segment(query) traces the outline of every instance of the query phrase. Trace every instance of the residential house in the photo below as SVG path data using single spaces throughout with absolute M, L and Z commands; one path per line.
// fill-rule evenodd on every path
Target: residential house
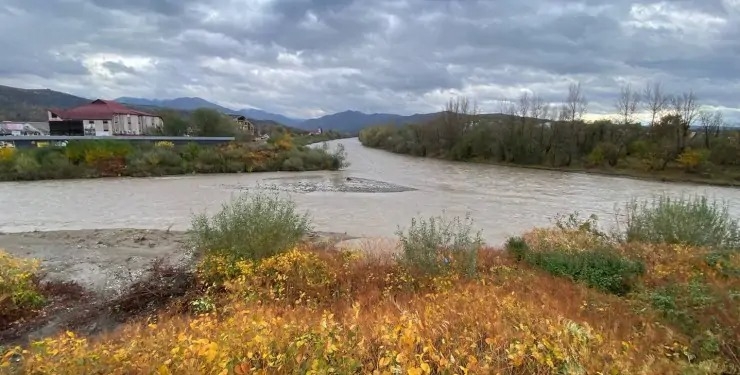
M 153 114 L 132 109 L 113 101 L 97 99 L 91 103 L 70 109 L 48 109 L 48 115 L 50 134 L 55 135 L 87 135 L 100 136 L 123 135 L 142 135 L 153 129 L 160 128 L 163 124 L 162 118 Z
M 246 116 L 235 114 L 229 114 L 230 118 L 237 123 L 237 127 L 242 131 L 247 133 L 251 135 L 255 135 L 255 128 L 254 124 L 245 117 Z

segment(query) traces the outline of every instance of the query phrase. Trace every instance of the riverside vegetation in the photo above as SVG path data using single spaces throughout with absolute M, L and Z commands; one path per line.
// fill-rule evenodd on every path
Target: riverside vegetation
M 202 290 L 186 314 L 164 310 L 159 315 L 134 321 L 109 334 L 87 338 L 71 332 L 0 352 L 0 371 L 7 373 L 60 374 L 120 374 L 143 373 L 172 374 L 333 374 L 375 373 L 382 374 L 729 374 L 740 372 L 740 228 L 722 204 L 701 197 L 679 198 L 659 197 L 650 202 L 627 202 L 621 230 L 603 231 L 594 217 L 583 220 L 574 214 L 558 219 L 552 227 L 538 228 L 508 241 L 504 252 L 485 248 L 470 219 L 420 218 L 398 231 L 401 245 L 396 254 L 341 251 L 300 242 L 311 227 L 310 218 L 287 200 L 261 193 L 237 198 L 212 217 L 200 215 L 193 218 L 192 245 L 201 253 L 196 273 Z M 0 278 L 0 300 L 8 301 L 8 290 L 26 290 L 27 269 Z M 21 261 L 14 260 L 7 267 L 25 269 Z
M 587 107 L 587 101 L 580 84 L 571 85 L 568 95 L 560 107 L 548 103 L 541 97 L 526 93 L 516 100 L 504 101 L 499 115 L 481 115 L 473 104 L 466 98 L 451 100 L 439 117 L 427 123 L 402 126 L 384 125 L 367 128 L 360 132 L 359 138 L 364 146 L 379 148 L 398 153 L 463 161 L 469 161 L 565 170 L 590 171 L 656 179 L 732 185 L 740 185 L 740 131 L 727 126 L 721 112 L 702 109 L 693 91 L 672 96 L 665 93 L 660 83 L 647 85 L 641 93 L 628 86 L 624 87 L 615 106 L 618 114 L 617 118 L 588 122 L 581 119 Z M 649 126 L 642 126 L 635 118 L 642 109 L 650 115 Z
M 204 146 L 192 143 L 178 147 L 171 142 L 161 141 L 153 144 L 137 143 L 116 140 L 106 141 L 71 141 L 64 147 L 49 147 L 25 149 L 0 148 L 0 180 L 29 180 L 126 176 L 141 177 L 203 173 L 230 173 L 276 171 L 336 170 L 346 167 L 344 148 L 340 146 L 331 153 L 327 147 L 313 148 L 295 144 L 290 133 L 282 133 L 279 137 L 272 139 L 268 143 L 234 142 L 217 146 Z

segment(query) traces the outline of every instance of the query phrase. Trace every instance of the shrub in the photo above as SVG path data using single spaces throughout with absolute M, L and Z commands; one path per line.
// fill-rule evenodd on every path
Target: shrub
M 405 266 L 424 273 L 434 275 L 443 273 L 451 270 L 455 270 L 470 276 L 475 273 L 478 251 L 483 244 L 480 231 L 473 233 L 473 222 L 468 214 L 463 221 L 458 217 L 448 220 L 442 217 L 432 217 L 428 219 L 418 218 L 412 219 L 411 224 L 406 233 L 399 228 L 396 233 L 400 240 L 402 247 L 402 252 L 399 259 Z
M 191 240 L 197 249 L 212 254 L 221 255 L 232 261 L 245 259 L 258 260 L 281 253 L 295 246 L 310 229 L 310 221 L 307 213 L 301 214 L 297 212 L 294 202 L 267 193 L 257 192 L 241 195 L 222 205 L 222 210 L 209 219 L 205 214 L 196 215 L 192 222 Z
M 15 155 L 15 148 L 11 147 L 0 147 L 0 161 L 5 161 L 12 160 L 14 155 Z
M 155 147 L 162 148 L 166 148 L 171 149 L 175 146 L 173 142 L 169 141 L 159 141 L 155 143 Z
M 507 243 L 507 250 L 517 259 L 542 269 L 555 276 L 566 277 L 603 291 L 619 295 L 627 294 L 633 287 L 636 277 L 644 273 L 645 266 L 641 261 L 624 258 L 601 233 L 595 230 L 593 219 L 581 222 L 572 214 L 567 222 L 558 221 L 558 229 L 537 229 L 528 233 L 522 238 L 512 238 Z
M 19 179 L 34 179 L 38 178 L 39 171 L 41 170 L 41 166 L 38 162 L 33 156 L 28 153 L 19 153 L 15 159 L 14 167 L 14 171 Z
M 330 269 L 328 264 L 320 259 L 316 253 L 293 249 L 285 253 L 276 255 L 258 262 L 241 262 L 239 266 L 239 275 L 231 282 L 226 283 L 227 289 L 246 297 L 264 300 L 283 301 L 293 304 L 300 304 L 304 302 L 328 302 L 333 296 L 332 287 L 336 282 L 337 277 Z
M 4 251 L 0 250 L 0 326 L 7 320 L 11 320 L 25 310 L 39 307 L 45 303 L 43 295 L 39 292 L 36 274 L 39 270 L 39 261 L 23 259 L 12 256 Z
M 303 163 L 303 160 L 298 156 L 294 156 L 287 159 L 283 162 L 282 167 L 281 169 L 287 171 L 301 171 L 305 170 Z
M 528 252 L 524 258 L 527 262 L 544 270 L 556 276 L 568 277 L 577 282 L 582 282 L 590 287 L 618 295 L 623 295 L 629 292 L 632 288 L 636 277 L 644 273 L 644 265 L 640 262 L 624 258 L 615 252 L 602 249 L 584 251 L 577 253 L 568 253 L 559 251 L 543 252 Z
M 709 150 L 701 149 L 687 149 L 678 156 L 677 161 L 686 171 L 691 172 L 695 172 L 701 167 L 709 160 L 710 156 Z
M 626 205 L 626 240 L 631 241 L 640 241 L 654 243 L 683 244 L 697 246 L 706 246 L 721 249 L 740 249 L 740 228 L 738 224 L 738 220 L 731 217 L 726 203 L 721 205 L 717 201 L 710 202 L 705 196 L 695 196 L 691 198 L 672 198 L 662 195 L 649 202 L 633 200 Z

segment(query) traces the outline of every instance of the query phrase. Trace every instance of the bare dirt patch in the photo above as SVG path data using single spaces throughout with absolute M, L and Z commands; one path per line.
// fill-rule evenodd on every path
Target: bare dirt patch
M 166 265 L 179 267 L 190 263 L 194 253 L 185 245 L 186 234 L 182 232 L 155 230 L 125 229 L 111 230 L 82 230 L 16 233 L 0 235 L 0 248 L 16 256 L 41 260 L 44 274 L 42 281 L 69 282 L 78 284 L 86 291 L 102 298 L 111 298 L 120 294 L 128 287 L 145 277 L 146 270 L 154 260 L 162 258 Z
M 55 335 L 65 330 L 72 330 L 84 335 L 93 335 L 111 331 L 123 323 L 135 319 L 152 319 L 164 310 L 173 313 L 188 313 L 192 301 L 202 295 L 201 286 L 196 282 L 194 271 L 196 255 L 187 245 L 187 234 L 183 232 L 133 229 L 114 229 L 110 230 L 80 230 L 0 234 L 0 248 L 16 256 L 41 260 L 42 272 L 40 286 L 48 301 L 45 307 L 8 324 L 0 324 L 0 347 L 19 344 L 24 345 L 32 341 Z M 306 237 L 306 241 L 330 249 L 338 242 L 353 238 L 345 234 L 326 232 L 315 232 Z

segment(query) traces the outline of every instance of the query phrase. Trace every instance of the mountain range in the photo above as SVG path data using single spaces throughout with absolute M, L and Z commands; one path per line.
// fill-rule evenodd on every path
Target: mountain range
M 254 120 L 273 122 L 306 130 L 314 130 L 318 128 L 350 133 L 356 133 L 366 126 L 388 123 L 398 124 L 422 122 L 436 116 L 438 113 L 418 114 L 406 116 L 396 114 L 382 113 L 368 114 L 356 111 L 346 111 L 311 119 L 299 119 L 251 108 L 236 110 L 222 106 L 199 97 L 184 97 L 172 99 L 149 99 L 130 97 L 119 97 L 114 100 L 138 109 L 152 111 L 159 109 L 174 109 L 180 111 L 187 112 L 200 108 L 208 108 L 231 114 L 239 114 Z M 57 91 L 46 89 L 26 89 L 0 85 L 0 121 L 6 120 L 15 121 L 45 121 L 47 117 L 46 112 L 47 108 L 68 108 L 88 103 L 93 100 Z

